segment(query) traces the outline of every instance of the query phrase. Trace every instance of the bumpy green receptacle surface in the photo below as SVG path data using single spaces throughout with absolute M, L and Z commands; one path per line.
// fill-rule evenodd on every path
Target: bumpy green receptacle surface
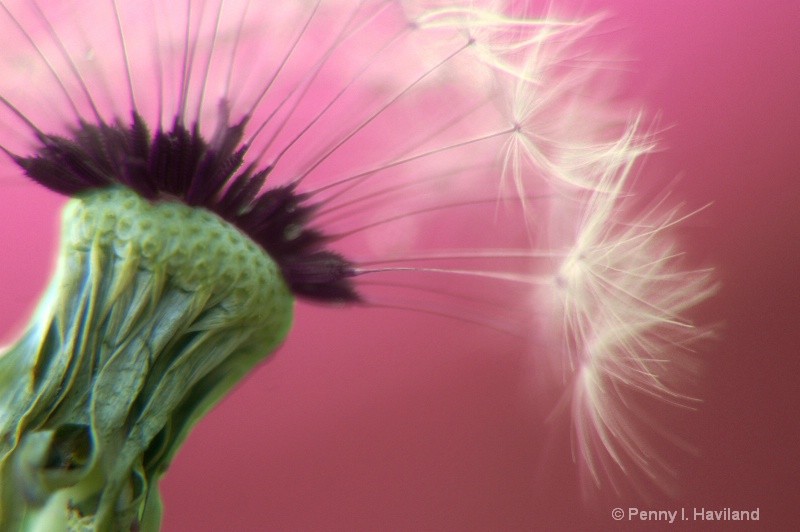
M 57 274 L 27 333 L 0 358 L 0 531 L 33 530 L 158 530 L 160 505 L 156 484 L 190 429 L 241 377 L 283 341 L 292 323 L 293 299 L 275 263 L 245 235 L 210 212 L 175 202 L 149 203 L 127 189 L 117 188 L 93 192 L 70 202 L 64 212 L 62 249 Z

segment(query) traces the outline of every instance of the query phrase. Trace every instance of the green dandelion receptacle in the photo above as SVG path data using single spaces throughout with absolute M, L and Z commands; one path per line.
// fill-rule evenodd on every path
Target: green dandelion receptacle
M 131 530 L 151 520 L 157 530 L 158 497 L 156 484 L 190 429 L 238 380 L 282 342 L 291 327 L 294 299 L 273 260 L 247 236 L 212 213 L 175 202 L 150 203 L 127 189 L 115 188 L 82 194 L 67 205 L 63 221 L 64 232 L 57 273 L 43 304 L 23 338 L 0 358 L 0 401 L 2 520 L 0 529 L 61 530 L 69 518 L 71 531 L 90 524 L 98 530 Z

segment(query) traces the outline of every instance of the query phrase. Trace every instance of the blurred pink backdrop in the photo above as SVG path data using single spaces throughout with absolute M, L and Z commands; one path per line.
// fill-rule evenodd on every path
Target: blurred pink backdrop
M 797 528 L 800 313 L 800 3 L 790 0 L 661 1 L 617 0 L 565 4 L 589 14 L 603 8 L 611 18 L 599 40 L 623 44 L 627 61 L 621 65 L 625 93 L 660 114 L 665 150 L 651 157 L 639 184 L 645 191 L 669 185 L 675 202 L 685 201 L 689 210 L 714 202 L 712 207 L 688 222 L 682 233 L 691 256 L 718 267 L 723 290 L 695 316 L 701 321 L 722 321 L 720 340 L 708 349 L 701 390 L 704 401 L 698 412 L 681 417 L 698 456 L 675 451 L 672 457 L 682 476 L 683 495 L 676 501 L 605 501 L 592 510 L 582 507 L 566 429 L 545 425 L 528 359 L 537 353 L 514 338 L 444 319 L 387 310 L 345 310 L 300 306 L 295 328 L 287 344 L 199 425 L 164 480 L 165 531 L 272 530 L 614 530 L 618 529 L 783 530 Z M 0 203 L 0 343 L 8 343 L 26 322 L 53 268 L 59 206 L 64 200 L 12 176 L 2 176 Z M 614 506 L 653 509 L 760 509 L 759 523 L 615 523 L 609 514 Z

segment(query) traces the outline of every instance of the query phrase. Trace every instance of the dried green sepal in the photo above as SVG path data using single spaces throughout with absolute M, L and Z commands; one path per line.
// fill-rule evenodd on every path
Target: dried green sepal
M 89 192 L 69 203 L 64 214 L 61 254 L 56 276 L 34 320 L 21 340 L 0 357 L 0 530 L 158 530 L 160 503 L 156 484 L 195 422 L 256 364 L 283 341 L 292 323 L 293 299 L 275 263 L 244 234 L 212 213 L 177 202 L 150 203 L 124 187 Z

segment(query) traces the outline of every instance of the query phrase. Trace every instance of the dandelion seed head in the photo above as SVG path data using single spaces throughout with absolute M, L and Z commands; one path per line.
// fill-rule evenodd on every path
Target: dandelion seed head
M 92 428 L 95 462 L 110 469 L 105 492 L 78 502 L 105 524 L 124 506 L 123 525 L 138 525 L 136 489 L 158 481 L 192 424 L 289 332 L 294 297 L 325 303 L 358 303 L 446 316 L 520 335 L 537 319 L 551 320 L 543 336 L 558 344 L 557 365 L 571 403 L 576 460 L 593 485 L 618 484 L 620 475 L 660 483 L 669 473 L 630 398 L 639 395 L 684 405 L 693 403 L 679 385 L 684 356 L 705 333 L 684 316 L 713 292 L 709 272 L 685 270 L 671 230 L 684 216 L 663 204 L 637 216 L 629 213 L 630 177 L 656 144 L 642 114 L 614 106 L 602 59 L 582 44 L 598 19 L 559 16 L 550 4 L 535 16 L 513 3 L 488 0 L 463 2 L 363 0 L 256 2 L 242 0 L 107 2 L 18 0 L 2 3 L 0 76 L 0 146 L 19 174 L 70 198 L 63 235 L 71 253 L 42 313 L 12 354 L 42 369 L 45 400 L 30 398 L 39 405 L 64 403 L 53 419 Z M 17 438 L 0 452 L 0 474 L 9 475 L 3 461 L 29 448 L 28 431 L 59 437 L 45 422 L 29 427 L 10 403 L 0 425 Z M 132 398 L 104 401 L 113 391 L 113 376 L 130 383 Z M 81 376 L 84 369 L 103 376 L 63 388 L 61 371 Z M 92 387 L 93 411 L 76 420 L 69 417 L 88 401 L 81 386 Z M 33 344 L 64 365 L 32 362 L 39 355 Z M 65 345 L 41 340 L 52 329 Z M 520 303 L 532 291 L 533 304 Z

